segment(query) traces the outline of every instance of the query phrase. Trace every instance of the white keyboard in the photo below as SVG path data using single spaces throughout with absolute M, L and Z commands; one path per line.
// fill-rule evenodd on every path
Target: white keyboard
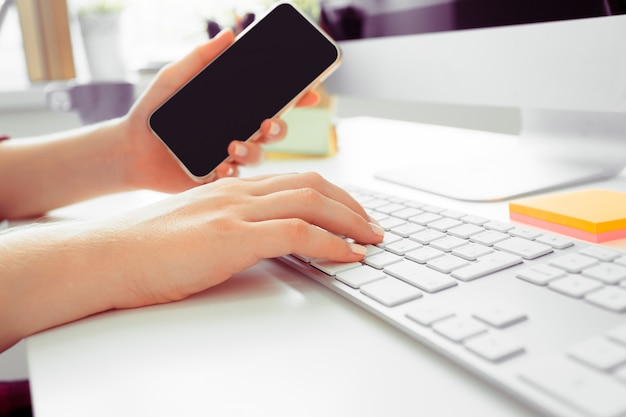
M 343 264 L 293 255 L 281 260 L 366 309 L 546 415 L 610 417 L 626 416 L 626 253 L 532 229 L 362 189 L 348 188 L 351 193 L 386 230 L 385 240 L 377 246 L 370 246 L 364 262 Z

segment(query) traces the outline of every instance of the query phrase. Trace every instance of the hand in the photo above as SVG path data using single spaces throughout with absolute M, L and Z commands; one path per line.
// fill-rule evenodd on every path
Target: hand
M 363 244 L 375 244 L 383 239 L 383 229 L 372 223 L 363 208 L 346 192 L 314 173 L 262 177 L 247 179 L 227 178 L 174 195 L 157 203 L 110 217 L 83 221 L 61 222 L 0 235 L 0 352 L 28 335 L 100 312 L 116 308 L 130 308 L 178 300 L 216 285 L 265 258 L 272 258 L 292 253 L 344 262 L 360 261 L 366 252 Z
M 317 174 L 309 173 L 261 177 L 246 179 L 229 178 L 197 187 L 166 199 L 158 203 L 121 216 L 106 222 L 105 235 L 93 240 L 116 243 L 98 251 L 98 258 L 116 260 L 115 277 L 121 281 L 108 282 L 108 288 L 118 287 L 119 294 L 115 303 L 117 308 L 133 307 L 178 300 L 217 284 L 263 260 L 293 253 L 345 262 L 360 261 L 364 256 L 365 248 L 340 237 L 345 236 L 364 244 L 373 244 L 382 241 L 383 229 L 369 221 L 369 217 L 360 205 L 342 189 L 328 182 Z
M 131 109 L 122 122 L 124 132 L 121 136 L 125 142 L 120 156 L 126 160 L 126 181 L 131 188 L 139 189 L 144 188 L 167 192 L 178 192 L 199 185 L 183 171 L 178 162 L 148 127 L 148 119 L 151 112 L 196 74 L 234 41 L 234 34 L 228 30 L 221 33 L 213 39 L 198 47 L 179 61 L 168 65 L 159 72 L 150 86 Z M 261 144 L 275 142 L 284 138 L 286 131 L 286 123 L 277 119 L 263 121 L 261 128 L 261 137 L 255 143 L 235 141 L 227 148 L 233 163 L 223 163 L 216 169 L 217 175 L 212 180 L 222 177 L 238 175 L 237 167 L 241 164 L 253 164 L 259 162 L 262 157 Z M 314 92 L 308 92 L 297 105 L 304 106 L 315 104 L 318 98 Z

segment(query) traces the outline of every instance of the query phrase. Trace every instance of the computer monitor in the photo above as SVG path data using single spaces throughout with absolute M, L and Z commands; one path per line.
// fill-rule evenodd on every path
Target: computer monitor
M 488 151 L 467 161 L 459 155 L 451 162 L 432 155 L 422 157 L 413 165 L 377 173 L 377 178 L 463 200 L 478 201 L 495 201 L 615 176 L 626 166 L 626 17 L 625 0 L 352 0 L 322 0 L 322 22 L 333 37 L 339 40 L 344 55 L 342 65 L 326 82 L 327 89 L 338 95 L 411 102 L 447 103 L 474 106 L 520 108 L 521 128 L 511 155 Z M 430 175 L 434 167 L 438 175 Z

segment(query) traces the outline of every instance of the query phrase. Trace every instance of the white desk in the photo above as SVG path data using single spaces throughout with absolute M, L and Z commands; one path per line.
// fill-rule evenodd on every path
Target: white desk
M 178 303 L 101 314 L 28 338 L 27 349 L 34 406 L 37 417 L 106 416 L 382 416 L 424 415 L 429 417 L 462 415 L 481 416 L 534 416 L 532 411 L 337 295 L 275 261 L 265 261 L 217 287 Z M 508 220 L 507 203 L 472 204 L 447 199 L 374 180 L 371 173 L 423 149 L 450 146 L 452 138 L 433 141 L 439 129 L 423 126 L 421 137 L 408 142 L 368 126 L 348 124 L 341 125 L 338 156 L 328 159 L 293 161 L 268 161 L 255 169 L 246 169 L 244 175 L 259 173 L 315 170 L 338 182 L 369 187 L 502 220 Z M 67 208 L 56 213 L 69 216 L 92 215 L 154 200 L 157 194 L 142 192 L 126 196 L 113 196 Z M 600 186 L 626 191 L 626 174 L 606 182 Z M 609 244 L 622 249 L 626 248 L 624 240 Z

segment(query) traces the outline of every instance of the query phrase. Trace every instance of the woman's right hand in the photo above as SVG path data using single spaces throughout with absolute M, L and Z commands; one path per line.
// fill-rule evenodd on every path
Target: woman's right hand
M 376 244 L 382 240 L 383 230 L 371 221 L 365 211 L 348 193 L 314 173 L 268 176 L 245 179 L 227 178 L 186 191 L 155 204 L 126 214 L 108 223 L 114 227 L 104 229 L 115 235 L 108 238 L 120 243 L 108 248 L 125 276 L 121 288 L 131 288 L 122 293 L 116 303 L 116 307 L 133 307 L 178 300 L 217 284 L 265 259 L 295 253 L 311 257 L 346 262 L 360 261 L 366 250 L 361 244 Z

